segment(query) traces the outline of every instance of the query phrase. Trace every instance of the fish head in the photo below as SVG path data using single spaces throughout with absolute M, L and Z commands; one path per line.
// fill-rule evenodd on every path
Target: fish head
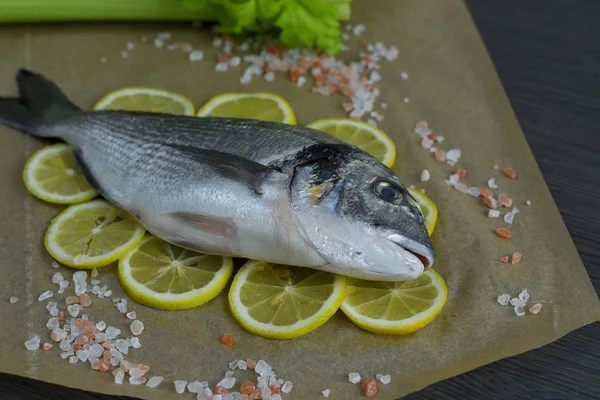
M 297 167 L 291 185 L 291 199 L 296 218 L 308 239 L 321 255 L 329 264 L 321 267 L 325 270 L 361 279 L 391 281 L 415 279 L 434 263 L 435 256 L 422 212 L 415 199 L 391 170 L 368 154 L 358 152 L 331 162 L 331 158 Z

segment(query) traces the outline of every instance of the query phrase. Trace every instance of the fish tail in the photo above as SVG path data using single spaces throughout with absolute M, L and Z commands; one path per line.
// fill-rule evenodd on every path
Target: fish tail
M 19 92 L 19 97 L 0 97 L 0 123 L 39 137 L 56 137 L 57 135 L 52 128 L 53 124 L 68 116 L 80 111 L 55 84 L 41 75 L 25 69 L 19 69 L 16 76 Z

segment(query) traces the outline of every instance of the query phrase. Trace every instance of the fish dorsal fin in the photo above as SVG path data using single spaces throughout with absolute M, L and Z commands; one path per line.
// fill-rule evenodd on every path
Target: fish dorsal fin
M 258 194 L 262 194 L 260 187 L 263 180 L 270 174 L 278 171 L 257 162 L 232 154 L 218 151 L 203 149 L 175 144 L 166 144 L 170 147 L 177 150 L 180 154 L 188 158 L 212 169 L 227 178 L 248 186 L 249 189 Z

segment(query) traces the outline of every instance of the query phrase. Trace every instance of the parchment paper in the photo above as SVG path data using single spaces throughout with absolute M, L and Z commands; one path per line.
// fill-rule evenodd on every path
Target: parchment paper
M 380 336 L 360 330 L 339 312 L 317 331 L 292 341 L 273 341 L 250 335 L 236 324 L 227 309 L 225 292 L 209 303 L 193 310 L 176 312 L 156 311 L 130 302 L 147 329 L 140 337 L 143 347 L 130 353 L 129 359 L 150 364 L 152 373 L 166 377 L 159 389 L 113 384 L 111 375 L 98 373 L 81 364 L 70 365 L 59 357 L 59 349 L 26 351 L 23 342 L 35 333 L 48 342 L 46 302 L 37 302 L 38 295 L 57 286 L 50 283 L 52 259 L 43 248 L 43 236 L 49 222 L 63 207 L 46 204 L 28 194 L 20 177 L 26 158 L 47 143 L 1 126 L 0 179 L 2 233 L 0 239 L 1 302 L 0 313 L 0 371 L 98 392 L 127 395 L 150 399 L 193 398 L 174 394 L 173 379 L 208 380 L 213 386 L 225 373 L 229 361 L 240 358 L 266 359 L 278 375 L 295 383 L 290 399 L 320 398 L 322 389 L 331 388 L 331 398 L 362 398 L 361 387 L 348 382 L 346 373 L 357 370 L 364 378 L 390 372 L 392 383 L 380 386 L 379 399 L 396 398 L 470 369 L 544 345 L 600 317 L 599 301 L 537 166 L 464 3 L 444 0 L 386 1 L 354 1 L 354 22 L 368 25 L 363 39 L 396 44 L 400 50 L 399 61 L 380 64 L 383 78 L 381 101 L 389 103 L 381 127 L 394 139 L 400 152 L 396 168 L 404 182 L 424 187 L 441 210 L 433 240 L 437 255 L 436 267 L 449 286 L 448 303 L 438 318 L 418 333 L 404 337 Z M 211 34 L 183 26 L 136 25 L 103 25 L 9 26 L 0 28 L 0 90 L 3 95 L 15 93 L 14 75 L 19 67 L 28 67 L 58 82 L 75 103 L 89 108 L 108 91 L 127 85 L 155 86 L 186 94 L 199 106 L 220 92 L 265 90 L 281 94 L 292 104 L 301 125 L 322 117 L 343 117 L 339 99 L 314 95 L 282 78 L 271 84 L 259 78 L 246 87 L 239 84 L 240 70 L 214 73 L 214 62 L 191 63 L 180 53 L 139 47 L 126 58 L 119 56 L 127 41 L 166 30 L 200 48 L 210 49 Z M 452 168 L 435 162 L 432 156 L 418 146 L 418 136 L 411 131 L 419 119 L 427 119 L 436 132 L 445 136 L 444 148 L 461 148 L 463 155 L 458 165 L 467 169 L 469 184 L 483 186 L 490 177 L 497 176 L 500 188 L 513 198 L 521 213 L 516 216 L 511 240 L 498 239 L 493 231 L 504 223 L 487 217 L 481 202 L 442 184 Z M 512 307 L 499 306 L 495 298 L 501 293 L 517 294 L 526 287 L 532 295 L 529 305 L 540 300 L 545 305 L 539 316 L 515 317 Z M 89 319 L 106 321 L 128 333 L 126 317 L 119 315 L 109 299 L 97 300 L 95 296 Z M 112 267 L 100 270 L 100 279 L 118 296 L 123 296 Z M 492 164 L 513 167 L 520 176 L 512 182 L 493 171 Z M 520 250 L 524 258 L 519 265 L 498 264 L 497 257 Z M 233 335 L 237 343 L 231 347 L 222 346 L 218 340 L 225 331 Z M 425 167 L 432 172 L 431 182 L 421 185 L 417 177 Z M 19 303 L 10 306 L 8 296 L 19 296 Z M 401 80 L 401 71 L 409 72 L 410 80 Z M 66 277 L 72 277 L 68 268 L 61 268 Z

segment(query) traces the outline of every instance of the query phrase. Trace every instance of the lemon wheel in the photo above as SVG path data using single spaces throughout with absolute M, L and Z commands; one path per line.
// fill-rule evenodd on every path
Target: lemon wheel
M 212 98 L 198 111 L 197 116 L 200 117 L 212 116 L 216 117 L 245 118 L 261 120 L 284 123 L 296 125 L 296 118 L 291 107 L 285 99 L 278 95 L 272 93 L 260 92 L 254 93 L 224 93 Z
M 118 89 L 109 93 L 96 103 L 93 109 L 97 111 L 100 110 L 115 110 L 138 111 L 167 113 L 177 115 L 182 115 L 193 116 L 195 112 L 194 104 L 186 97 L 180 94 L 161 89 L 145 87 L 137 87 L 133 86 Z

